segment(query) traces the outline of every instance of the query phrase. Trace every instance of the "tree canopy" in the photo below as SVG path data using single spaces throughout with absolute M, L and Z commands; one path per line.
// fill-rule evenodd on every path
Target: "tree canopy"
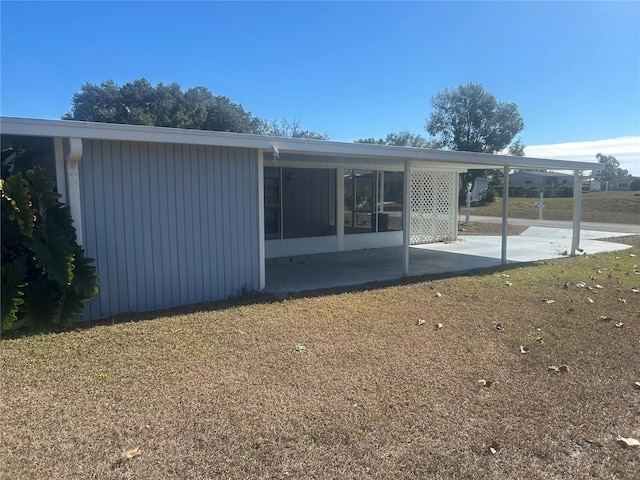
M 613 156 L 599 153 L 595 156 L 599 163 L 604 164 L 604 168 L 602 170 L 602 180 L 606 182 L 615 180 L 623 178 L 630 176 L 629 172 L 625 169 L 620 168 L 619 161 Z
M 509 147 L 514 138 L 524 127 L 524 123 L 515 103 L 498 102 L 492 94 L 484 90 L 482 85 L 470 83 L 458 87 L 452 90 L 448 89 L 434 96 L 431 101 L 433 109 L 432 113 L 426 124 L 426 130 L 432 136 L 432 140 L 451 150 L 455 150 L 485 153 L 497 153 Z M 524 147 L 520 144 L 513 147 L 517 152 Z
M 420 148 L 438 148 L 438 145 L 417 134 L 413 134 L 407 131 L 403 131 L 396 133 L 388 133 L 385 139 L 381 138 L 377 139 L 373 138 L 358 139 L 354 143 L 362 143 L 383 145 L 400 146 Z
M 69 120 L 155 126 L 283 136 L 294 136 L 298 138 L 328 139 L 327 135 L 301 129 L 298 122 L 272 122 L 253 115 L 245 110 L 241 104 L 233 103 L 228 97 L 213 94 L 208 88 L 200 86 L 183 91 L 178 83 L 165 84 L 161 82 L 154 87 L 147 79 L 142 78 L 119 86 L 112 80 L 103 81 L 100 85 L 88 83 L 82 84 L 80 92 L 75 93 L 72 98 L 72 109 L 61 118 Z

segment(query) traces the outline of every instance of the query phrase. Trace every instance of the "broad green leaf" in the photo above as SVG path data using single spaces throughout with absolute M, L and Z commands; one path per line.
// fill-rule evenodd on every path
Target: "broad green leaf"
M 79 298 L 87 300 L 94 296 L 98 291 L 99 286 L 95 266 L 91 265 L 95 260 L 84 256 L 84 250 L 80 247 L 76 247 L 74 254 L 75 262 L 74 260 L 73 280 L 71 284 L 71 287 Z
M 46 238 L 46 243 L 35 238 L 25 238 L 24 243 L 34 254 L 36 262 L 36 266 L 42 269 L 49 279 L 55 281 L 61 285 L 69 285 L 73 279 L 73 257 L 71 247 L 69 240 L 66 236 L 53 227 L 48 229 L 47 235 L 41 236 Z M 37 233 L 42 229 L 36 228 Z
M 11 174 L 7 179 L 2 180 L 2 198 L 3 220 L 7 214 L 8 219 L 17 223 L 20 229 L 20 233 L 31 237 L 36 218 L 35 216 L 36 210 L 32 208 L 31 200 L 27 184 L 22 177 L 21 173 Z
M 17 319 L 17 314 L 21 306 L 24 302 L 21 288 L 24 287 L 24 283 L 27 272 L 26 261 L 25 257 L 20 257 L 1 267 L 2 284 L 1 297 L 2 330 L 8 330 Z

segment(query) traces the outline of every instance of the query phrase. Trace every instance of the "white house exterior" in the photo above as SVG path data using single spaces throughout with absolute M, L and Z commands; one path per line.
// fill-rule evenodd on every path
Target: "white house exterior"
M 83 319 L 98 319 L 125 313 L 147 311 L 226 298 L 265 288 L 265 259 L 272 257 L 394 246 L 403 246 L 403 272 L 409 273 L 409 245 L 457 239 L 459 174 L 472 168 L 548 168 L 574 170 L 574 182 L 579 182 L 578 169 L 593 169 L 595 164 L 458 152 L 155 127 L 2 117 L 0 127 L 3 134 L 46 137 L 53 139 L 58 190 L 70 207 L 79 240 L 89 257 L 94 258 L 100 280 L 100 293 L 87 304 Z M 580 196 L 574 197 L 574 248 L 578 248 Z M 506 217 L 503 226 L 503 261 L 506 257 Z
M 565 185 L 573 185 L 573 176 L 566 174 L 554 172 L 526 171 L 522 171 L 522 170 L 509 175 L 509 181 L 512 186 L 545 187 L 556 188 Z
M 640 177 L 629 176 L 625 178 L 607 182 L 607 186 L 608 190 L 613 191 L 629 191 L 631 187 L 631 183 L 635 180 L 636 181 L 640 181 Z

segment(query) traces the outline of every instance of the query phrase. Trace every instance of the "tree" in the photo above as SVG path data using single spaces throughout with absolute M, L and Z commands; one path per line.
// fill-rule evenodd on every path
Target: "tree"
M 429 141 L 420 135 L 414 134 L 407 131 L 402 131 L 397 133 L 388 133 L 385 139 L 380 138 L 376 140 L 375 138 L 358 139 L 354 143 L 362 143 L 384 145 L 411 147 L 420 148 L 437 148 L 440 146 L 435 143 Z
M 445 148 L 462 151 L 486 153 L 497 153 L 507 148 L 514 138 L 524 127 L 524 122 L 515 103 L 508 103 L 498 102 L 492 94 L 485 91 L 481 85 L 470 83 L 451 90 L 447 89 L 432 98 L 433 111 L 426 125 L 426 129 L 431 136 Z
M 175 83 L 166 84 L 160 83 L 154 87 L 147 79 L 140 78 L 119 87 L 113 80 L 104 81 L 99 85 L 87 83 L 81 86 L 81 91 L 73 95 L 71 110 L 61 118 L 71 120 L 181 128 L 294 137 L 301 138 L 328 139 L 327 135 L 301 129 L 297 120 L 292 123 L 286 122 L 269 122 L 248 112 L 239 104 L 234 103 L 227 97 L 213 94 L 208 88 L 200 86 L 188 89 L 183 92 L 179 84 Z
M 270 123 L 265 130 L 266 135 L 278 136 L 294 138 L 302 138 L 318 140 L 328 140 L 329 138 L 327 134 L 322 134 L 309 130 L 302 130 L 300 127 L 300 123 L 297 119 L 292 122 L 287 121 L 286 119 L 279 120 L 281 121 L 276 120 Z
M 602 170 L 601 177 L 602 181 L 606 182 L 611 181 L 630 176 L 629 172 L 625 169 L 621 169 L 619 165 L 619 161 L 613 156 L 612 156 L 599 153 L 595 156 L 599 163 L 604 164 L 604 168 Z
M 515 103 L 498 102 L 492 94 L 484 90 L 482 85 L 469 83 L 452 90 L 447 89 L 432 98 L 433 111 L 426 124 L 426 129 L 435 141 L 445 148 L 453 150 L 495 154 L 507 149 L 510 155 L 524 156 L 524 146 L 519 139 L 512 143 L 513 139 L 524 127 L 524 123 Z M 462 183 L 463 185 L 479 177 L 490 177 L 492 186 L 498 185 L 502 182 L 503 172 L 499 170 L 491 170 L 471 169 Z
M 195 87 L 183 92 L 177 83 L 164 84 L 160 83 L 154 88 L 147 79 L 139 79 L 119 87 L 111 79 L 98 85 L 87 83 L 81 86 L 81 92 L 74 94 L 72 101 L 72 108 L 62 119 L 112 123 L 169 127 L 252 133 L 252 115 L 244 110 L 242 106 L 231 102 L 226 96 L 214 96 L 206 87 Z

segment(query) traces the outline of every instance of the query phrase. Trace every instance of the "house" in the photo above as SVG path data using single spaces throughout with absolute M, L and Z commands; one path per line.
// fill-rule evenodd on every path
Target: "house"
M 566 174 L 554 172 L 532 171 L 525 171 L 521 170 L 509 175 L 509 181 L 512 186 L 543 187 L 557 188 L 563 185 L 573 185 L 573 176 Z
M 629 176 L 624 178 L 611 181 L 607 182 L 607 190 L 612 191 L 629 191 L 633 181 L 640 182 L 640 177 Z
M 554 168 L 574 171 L 574 182 L 579 182 L 578 169 L 593 169 L 595 164 L 506 156 L 205 131 L 70 121 L 1 117 L 0 128 L 3 134 L 52 138 L 55 176 L 62 200 L 69 205 L 79 241 L 95 263 L 100 280 L 100 293 L 88 303 L 82 319 L 98 319 L 129 312 L 140 312 L 222 299 L 265 288 L 266 259 L 294 255 L 396 246 L 402 247 L 402 272 L 408 276 L 411 245 L 457 239 L 459 174 L 471 168 Z M 578 247 L 580 195 L 573 199 L 578 213 L 574 222 L 573 252 Z M 503 237 L 503 262 L 506 262 L 506 227 Z

